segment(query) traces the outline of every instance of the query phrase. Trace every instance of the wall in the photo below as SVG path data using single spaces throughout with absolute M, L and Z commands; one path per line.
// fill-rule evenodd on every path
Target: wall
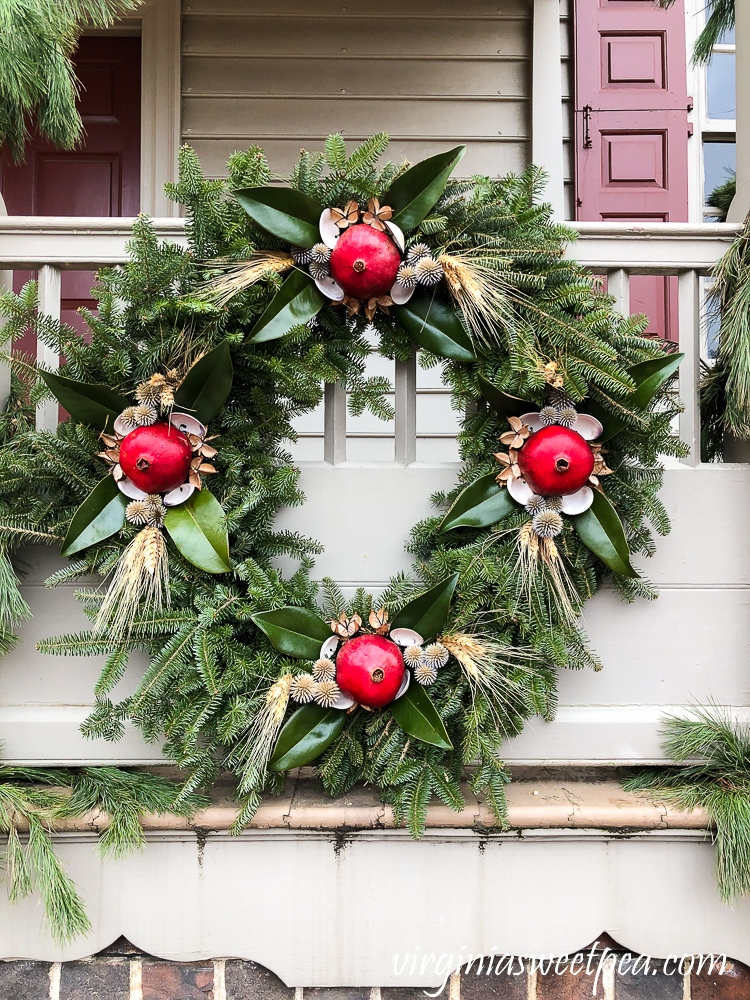
M 418 160 L 455 143 L 466 142 L 469 148 L 461 167 L 464 175 L 480 172 L 498 176 L 523 167 L 528 159 L 531 31 L 531 0 L 467 0 L 459 6 L 450 0 L 414 0 L 408 6 L 395 0 L 359 0 L 348 8 L 336 0 L 284 0 L 249 3 L 244 0 L 187 0 L 183 7 L 183 140 L 196 148 L 209 176 L 223 176 L 228 155 L 257 141 L 267 149 L 274 171 L 289 172 L 300 147 L 313 148 L 329 133 L 338 131 L 355 142 L 383 129 L 393 135 L 392 156 Z

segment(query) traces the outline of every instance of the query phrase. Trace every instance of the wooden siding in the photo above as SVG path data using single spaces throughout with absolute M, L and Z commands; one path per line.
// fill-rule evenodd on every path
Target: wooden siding
M 530 101 L 531 0 L 470 0 L 458 8 L 451 0 L 415 0 L 407 8 L 391 0 L 364 0 L 349 9 L 332 0 L 316 0 L 314 6 L 295 0 L 249 4 L 244 0 L 191 0 L 183 6 L 182 59 L 182 139 L 195 147 L 209 176 L 223 176 L 228 155 L 257 141 L 266 148 L 274 171 L 288 173 L 301 147 L 316 147 L 328 133 L 339 131 L 354 143 L 381 129 L 392 134 L 391 158 L 421 159 L 459 141 L 470 147 L 460 169 L 464 175 L 481 172 L 496 176 L 525 167 L 529 157 Z

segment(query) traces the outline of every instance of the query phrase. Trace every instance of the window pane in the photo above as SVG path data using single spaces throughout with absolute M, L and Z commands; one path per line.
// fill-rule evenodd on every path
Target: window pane
M 727 180 L 736 169 L 736 147 L 734 143 L 726 142 L 703 142 L 704 162 L 704 200 L 706 204 L 712 191 Z
M 730 119 L 735 118 L 735 55 L 731 53 L 714 53 L 711 61 L 707 68 L 707 92 L 708 114 L 709 118 Z
M 719 44 L 735 44 L 735 32 L 734 28 L 727 28 L 721 35 L 718 40 Z

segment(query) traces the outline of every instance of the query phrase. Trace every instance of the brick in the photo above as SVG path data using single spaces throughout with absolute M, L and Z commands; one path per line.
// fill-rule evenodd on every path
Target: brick
M 618 1000 L 682 1000 L 684 993 L 684 978 L 679 972 L 674 961 L 670 962 L 666 972 L 663 961 L 651 959 L 646 969 L 644 960 L 637 962 L 635 973 L 629 969 L 631 963 L 623 962 L 620 957 L 617 968 L 615 994 Z M 632 957 L 637 961 L 637 956 Z
M 132 956 L 136 957 L 144 954 L 123 936 L 121 936 L 110 945 L 97 953 L 100 956 L 110 955 L 121 956 Z
M 130 1000 L 130 969 L 129 960 L 92 960 L 66 963 L 62 963 L 60 981 L 60 1000 Z
M 304 989 L 304 1000 L 369 1000 L 371 990 L 369 988 L 345 987 L 325 987 L 307 988 Z
M 719 965 L 710 973 L 705 965 L 700 973 L 692 972 L 691 977 L 691 1000 L 750 1000 L 750 970 L 740 963 L 727 961 L 722 974 Z
M 0 1000 L 46 1000 L 49 995 L 50 983 L 49 973 L 50 963 L 27 961 L 0 961 Z
M 425 990 L 434 993 L 439 983 L 432 987 L 381 987 L 381 1000 L 427 1000 L 425 994 Z M 445 989 L 439 996 L 441 1000 L 447 1000 L 448 994 L 448 986 L 446 985 Z M 306 996 L 309 991 L 305 991 Z
M 462 969 L 460 994 L 462 1000 L 527 1000 L 527 975 L 520 959 L 496 956 L 483 962 L 480 968 L 479 962 L 474 962 L 468 971 Z M 490 975 L 487 973 L 492 962 Z
M 227 960 L 225 970 L 226 1000 L 294 1000 L 295 989 L 285 986 L 281 979 L 268 969 L 251 961 Z
M 603 963 L 612 958 L 598 951 L 592 953 L 590 944 L 588 949 L 578 951 L 551 961 L 545 960 L 537 967 L 536 994 L 537 1000 L 588 1000 L 594 997 L 602 998 L 604 994 L 604 979 L 606 972 Z M 600 946 L 604 943 L 600 935 L 599 942 Z
M 142 1000 L 213 1000 L 213 990 L 214 974 L 213 963 L 144 962 L 142 966 Z

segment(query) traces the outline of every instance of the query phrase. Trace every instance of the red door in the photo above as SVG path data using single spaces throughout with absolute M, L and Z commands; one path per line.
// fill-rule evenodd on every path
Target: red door
M 25 163 L 17 165 L 2 164 L 2 192 L 9 215 L 19 215 L 112 217 L 137 215 L 139 208 L 140 174 L 140 78 L 141 38 L 90 36 L 81 39 L 75 60 L 77 73 L 82 85 L 78 104 L 85 131 L 81 147 L 74 150 L 59 150 L 35 134 L 27 147 Z M 80 328 L 82 324 L 75 311 L 83 305 L 93 309 L 96 303 L 89 295 L 95 276 L 90 272 L 64 272 L 62 276 L 62 320 Z M 13 282 L 17 290 L 33 275 L 29 272 L 17 272 Z M 16 347 L 34 352 L 36 346 L 19 342 Z
M 589 221 L 676 222 L 688 220 L 687 142 L 689 134 L 684 9 L 682 0 L 665 10 L 651 0 L 577 0 L 575 12 L 576 219 Z M 634 275 L 630 282 L 630 312 L 646 312 L 650 320 L 646 333 L 676 339 L 676 279 Z

